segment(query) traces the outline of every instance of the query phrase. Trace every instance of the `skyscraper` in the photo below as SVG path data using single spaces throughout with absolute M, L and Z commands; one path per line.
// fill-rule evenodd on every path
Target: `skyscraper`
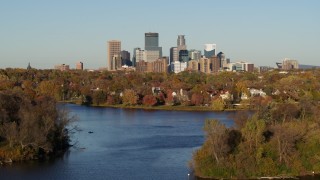
M 216 44 L 205 44 L 204 47 L 205 45 L 204 52 L 204 56 L 207 58 L 209 58 L 215 55 L 216 55 Z
M 229 62 L 230 64 L 230 59 L 226 59 L 225 54 L 223 52 L 219 52 L 217 55 L 218 58 L 220 62 L 220 68 L 224 69 L 224 68 L 228 67 Z
M 179 60 L 179 55 L 177 47 L 171 47 L 170 50 L 170 65 L 173 61 L 174 62 Z
M 107 50 L 108 52 L 108 69 L 111 70 L 116 70 L 112 68 L 116 66 L 113 64 L 113 60 L 116 55 L 118 59 L 119 58 L 121 49 L 121 41 L 116 40 L 112 40 L 107 42 L 108 46 Z
M 189 50 L 189 58 L 192 60 L 199 60 L 201 57 L 201 51 L 199 50 L 198 50 L 193 49 Z
M 159 35 L 160 34 L 156 33 L 148 32 L 150 33 L 145 33 L 145 50 L 156 50 L 153 48 L 158 48 L 159 46 Z
M 135 64 L 137 67 L 137 63 L 140 62 L 145 61 L 146 63 L 147 56 L 146 55 L 146 51 L 144 50 L 139 49 L 141 48 L 136 48 L 135 53 L 135 60 L 136 58 Z
M 148 32 L 150 33 L 145 33 L 145 48 L 147 56 L 146 62 L 151 62 L 156 60 L 161 57 L 162 57 L 162 47 L 159 47 L 159 35 L 160 34 L 156 33 Z
M 186 35 L 178 35 L 177 44 L 178 51 L 179 50 L 186 50 L 187 49 L 186 45 L 186 41 L 184 36 Z
M 138 47 L 136 47 L 136 49 L 135 47 L 133 51 L 132 62 L 132 66 L 135 67 L 136 67 L 137 58 L 136 57 L 136 50 L 142 50 Z
M 180 50 L 179 53 L 179 61 L 182 62 L 188 62 L 189 60 L 189 54 L 188 50 Z
M 123 65 L 131 66 L 132 64 L 131 60 L 130 59 L 130 53 L 127 51 L 124 50 L 120 52 L 122 62 L 122 66 Z

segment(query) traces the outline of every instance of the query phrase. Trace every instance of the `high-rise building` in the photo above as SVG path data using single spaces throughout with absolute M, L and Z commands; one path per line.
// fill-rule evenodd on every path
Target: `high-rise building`
M 156 60 L 160 58 L 161 57 L 162 57 L 161 51 L 157 50 L 147 50 L 145 51 L 146 53 L 146 60 L 147 62 L 151 62 Z
M 189 56 L 190 60 L 199 60 L 201 57 L 201 51 L 193 49 L 189 50 Z
M 112 40 L 107 42 L 108 46 L 107 50 L 108 52 L 108 66 L 109 70 L 116 70 L 112 68 L 116 66 L 115 65 L 111 63 L 115 62 L 113 61 L 114 57 L 115 56 L 117 55 L 119 59 L 121 48 L 121 41 L 116 40 Z
M 159 35 L 160 34 L 156 33 L 148 32 L 150 33 L 145 33 L 145 50 L 154 50 L 154 48 L 158 48 L 159 46 Z
M 228 63 L 226 63 L 226 59 L 224 53 L 223 52 L 219 52 L 217 55 L 217 57 L 220 62 L 219 61 L 220 67 L 218 68 L 226 67 L 224 66 Z
M 207 58 L 209 58 L 215 55 L 216 55 L 216 44 L 205 44 L 204 47 L 205 47 L 204 50 L 204 56 Z
M 207 73 L 211 73 L 210 67 L 211 65 L 210 59 L 206 58 L 202 58 L 199 60 L 200 72 Z
M 219 56 L 213 56 L 209 59 L 211 59 L 212 67 L 213 68 L 211 68 L 213 73 L 215 73 L 219 72 L 220 69 L 221 71 L 221 62 L 219 58 L 217 57 Z
M 180 50 L 179 53 L 179 61 L 182 62 L 188 62 L 189 60 L 189 55 L 188 50 Z
M 120 54 L 122 61 L 122 65 L 124 65 L 131 66 L 132 64 L 131 60 L 130 59 L 130 52 L 124 50 L 120 52 Z
M 177 47 L 180 46 L 185 46 L 186 45 L 184 36 L 186 35 L 178 35 L 177 43 Z
M 148 32 L 150 33 L 145 33 L 145 49 L 147 54 L 147 58 L 146 60 L 147 62 L 151 62 L 156 60 L 161 57 L 162 57 L 162 47 L 159 47 L 159 35 L 160 34 L 156 33 Z
M 196 60 L 190 60 L 188 63 L 188 70 L 193 71 L 197 71 L 195 72 L 199 71 L 199 62 Z
M 151 68 L 149 65 L 151 64 L 146 62 L 147 61 L 141 60 L 143 61 L 137 61 L 136 64 L 136 71 L 139 72 L 149 72 Z
M 175 73 L 179 73 L 186 70 L 187 68 L 188 63 L 187 62 L 183 62 L 175 61 L 170 64 L 171 67 L 171 71 Z
M 114 55 L 112 61 L 111 66 L 112 64 L 111 70 L 118 70 L 122 69 L 122 60 L 120 54 L 116 54 L 118 55 Z
M 79 70 L 83 70 L 83 63 L 81 62 L 77 62 L 76 65 L 76 69 Z
M 170 50 L 170 65 L 173 61 L 174 62 L 179 60 L 179 56 L 177 47 L 171 47 Z
M 168 73 L 168 57 L 164 57 L 160 58 L 155 61 L 151 62 L 151 72 L 166 73 Z
M 178 51 L 182 50 L 186 50 L 187 48 L 186 44 L 185 35 L 178 35 L 177 44 Z
M 135 54 L 136 58 L 135 56 L 136 60 L 135 64 L 136 66 L 138 62 L 145 61 L 145 63 L 147 59 L 147 55 L 145 50 L 140 50 L 142 49 L 138 48 L 135 50 Z
M 135 67 L 136 67 L 136 61 L 137 63 L 136 58 L 136 50 L 141 50 L 138 46 L 136 49 L 135 47 L 133 51 L 132 62 L 132 66 Z

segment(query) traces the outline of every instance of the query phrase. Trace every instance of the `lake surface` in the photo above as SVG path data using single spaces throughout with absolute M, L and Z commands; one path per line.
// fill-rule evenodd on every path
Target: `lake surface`
M 230 118 L 231 112 L 194 112 L 172 111 L 154 111 L 90 107 L 68 104 L 64 105 L 74 114 L 78 116 L 77 126 L 82 130 L 72 134 L 72 143 L 76 144 L 64 156 L 52 162 L 38 163 L 24 163 L 0 167 L 0 179 L 34 179 L 38 180 L 47 179 L 72 179 L 79 180 L 83 179 L 138 180 L 171 180 L 188 179 L 189 168 L 188 163 L 192 157 L 192 153 L 201 146 L 204 140 L 204 136 L 203 127 L 205 119 L 214 118 L 219 120 L 229 126 L 234 123 Z

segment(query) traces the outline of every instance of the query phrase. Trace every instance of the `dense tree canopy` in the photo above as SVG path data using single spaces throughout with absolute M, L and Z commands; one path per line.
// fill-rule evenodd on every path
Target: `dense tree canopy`
M 15 161 L 34 159 L 44 158 L 64 150 L 69 146 L 69 136 L 66 127 L 71 120 L 68 116 L 67 112 L 61 109 L 57 109 L 55 100 L 49 96 L 39 96 L 35 99 L 31 99 L 26 95 L 8 90 L 0 92 L 0 161 L 8 159 Z

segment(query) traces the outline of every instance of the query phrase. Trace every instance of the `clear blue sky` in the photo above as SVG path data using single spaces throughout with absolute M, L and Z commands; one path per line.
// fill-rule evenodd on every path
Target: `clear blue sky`
M 159 41 L 165 55 L 169 55 L 169 48 L 175 46 L 178 34 L 185 34 L 188 49 L 197 49 L 202 50 L 205 43 L 216 43 L 218 51 L 222 51 L 233 61 L 244 60 L 260 65 L 274 66 L 276 62 L 285 57 L 296 59 L 302 64 L 320 65 L 320 0 L 200 0 L 196 1 L 164 0 L 151 1 L 147 0 L 32 0 L 0 0 L 0 68 L 13 67 L 26 68 L 29 61 L 34 68 L 52 68 L 56 64 L 69 64 L 73 69 L 77 61 L 83 61 L 85 68 L 107 67 L 107 59 L 106 42 L 113 39 L 122 40 L 122 49 L 132 52 L 134 47 L 144 48 L 144 32 L 158 32 L 160 37 Z

